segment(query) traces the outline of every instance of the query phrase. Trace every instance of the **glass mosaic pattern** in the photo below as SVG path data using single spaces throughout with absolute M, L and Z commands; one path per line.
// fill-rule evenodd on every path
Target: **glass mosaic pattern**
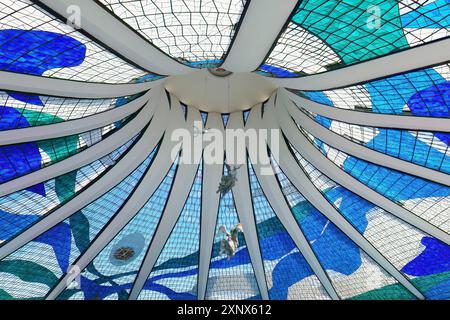
M 155 262 L 136 298 L 140 300 L 261 300 L 332 300 L 334 290 L 340 299 L 409 300 L 420 298 L 387 271 L 392 264 L 426 299 L 450 299 L 450 241 L 444 236 L 450 233 L 450 183 L 438 182 L 379 165 L 376 159 L 362 160 L 327 137 L 339 135 L 358 146 L 430 170 L 441 177 L 450 177 L 450 133 L 429 129 L 405 130 L 379 123 L 371 127 L 332 119 L 331 107 L 344 112 L 376 113 L 383 119 L 387 114 L 401 121 L 421 120 L 425 116 L 433 123 L 450 120 L 450 57 L 429 67 L 412 68 L 406 72 L 321 91 L 284 88 L 307 100 L 296 99 L 297 107 L 303 110 L 301 103 L 315 102 L 325 106 L 324 116 L 307 111 L 306 115 L 326 129 L 312 134 L 299 122 L 288 135 L 280 112 L 283 90 L 276 91 L 257 115 L 252 108 L 236 114 L 199 112 L 187 103 L 174 108 L 178 99 L 157 87 L 159 82 L 148 83 L 152 96 L 147 102 L 155 117 L 167 112 L 158 125 L 149 121 L 139 130 L 124 125 L 136 115 L 111 123 L 104 122 L 86 132 L 75 131 L 41 140 L 34 138 L 19 144 L 0 144 L 0 186 L 22 186 L 13 192 L 0 188 L 0 299 L 40 300 L 53 296 L 60 300 L 128 300 L 146 256 L 151 256 Z M 37 95 L 34 87 L 13 90 L 0 87 L 0 135 L 19 134 L 21 129 L 63 123 L 70 129 L 72 122 L 108 111 L 113 112 L 146 93 L 139 90 L 117 95 L 114 88 L 141 88 L 137 83 L 149 82 L 164 77 L 142 69 L 82 29 L 75 29 L 37 0 L 0 0 L 0 77 L 18 73 L 65 85 L 74 81 L 98 83 L 111 92 L 97 99 Z M 450 0 L 302 0 L 292 13 L 261 64 L 255 72 L 266 77 L 301 77 L 341 69 L 404 51 L 450 39 Z M 157 48 L 157 52 L 193 69 L 219 67 L 225 60 L 251 2 L 243 0 L 98 0 L 99 8 L 128 26 L 130 31 Z M 193 114 L 205 124 L 203 135 L 209 135 L 216 116 L 220 127 L 235 128 L 237 119 L 248 127 L 274 124 L 288 146 L 285 163 L 270 155 L 276 185 L 267 186 L 250 160 L 234 171 L 248 176 L 248 193 L 237 198 L 235 185 L 223 194 L 215 193 L 220 181 L 211 181 L 216 169 L 207 162 L 205 148 L 194 178 L 185 182 L 187 189 L 179 212 L 170 212 L 177 217 L 159 253 L 149 250 L 170 201 L 179 201 L 173 189 L 186 168 L 166 148 L 172 123 L 191 129 Z M 424 232 L 422 225 L 413 226 L 375 204 L 338 178 L 345 173 L 405 210 L 443 233 Z M 297 239 L 276 209 L 271 188 L 281 188 L 275 200 L 287 205 L 287 212 L 300 229 L 334 289 L 324 285 L 293 239 Z M 94 161 L 78 161 L 70 170 L 52 171 L 83 153 L 96 152 L 106 138 L 125 131 L 129 141 Z M 125 221 L 93 255 L 72 282 L 62 282 L 101 235 L 107 234 L 124 213 Z M 135 200 L 136 190 L 146 190 L 145 182 L 154 172 L 161 173 L 157 185 L 132 214 L 121 210 Z M 371 256 L 348 230 L 340 230 L 330 214 L 337 214 L 354 228 L 354 235 L 362 235 L 386 260 Z M 140 163 L 127 167 L 127 175 L 113 181 L 117 168 L 138 145 L 146 150 Z M 317 200 L 296 182 L 296 173 L 310 180 L 313 193 L 329 207 L 316 209 Z M 94 184 L 106 187 L 75 210 L 69 205 L 81 200 Z M 304 135 L 314 148 L 296 151 L 292 133 Z M 233 173 L 220 163 L 216 174 L 225 178 Z M 38 236 L 25 232 L 37 224 L 45 228 Z M 25 183 L 30 174 L 41 177 L 35 186 Z M 253 226 L 237 224 L 255 220 L 255 235 L 246 232 Z M 264 140 L 259 146 L 272 152 L 272 141 Z M 51 222 L 55 214 L 70 209 L 64 217 Z M 251 251 L 250 242 L 259 245 L 260 256 Z M 243 200 L 248 210 L 236 206 L 235 199 Z M 209 213 L 215 220 L 208 226 L 203 222 Z M 312 156 L 321 158 L 325 162 L 308 163 Z M 206 212 L 204 204 L 213 204 L 212 212 Z M 208 230 L 213 237 L 211 244 L 204 235 Z M 208 262 L 201 274 L 200 260 Z M 241 177 L 234 184 L 247 183 Z M 221 146 L 229 156 L 228 145 Z M 254 262 L 260 257 L 262 266 Z
M 101 0 L 100 2 L 130 26 L 165 53 L 181 62 L 194 66 L 212 66 L 220 64 L 228 50 L 247 0 L 191 0 L 187 1 L 179 0 L 162 1 L 158 0 L 145 1 Z
M 450 9 L 447 0 L 421 0 L 417 1 L 405 0 L 358 0 L 354 1 L 348 0 L 305 0 L 299 1 L 299 5 L 288 26 L 276 43 L 274 48 L 261 70 L 269 70 L 272 76 L 299 76 L 332 70 L 360 62 L 380 57 L 450 36 Z

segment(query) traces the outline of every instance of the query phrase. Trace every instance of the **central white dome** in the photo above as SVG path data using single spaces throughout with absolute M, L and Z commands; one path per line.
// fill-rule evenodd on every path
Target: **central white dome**
M 168 77 L 165 83 L 165 88 L 179 99 L 184 104 L 195 107 L 206 112 L 229 113 L 246 110 L 259 103 L 266 101 L 277 88 L 274 84 L 269 81 L 266 77 L 253 73 L 233 73 L 221 72 L 226 76 L 216 75 L 215 75 L 207 69 L 200 69 L 187 74 Z

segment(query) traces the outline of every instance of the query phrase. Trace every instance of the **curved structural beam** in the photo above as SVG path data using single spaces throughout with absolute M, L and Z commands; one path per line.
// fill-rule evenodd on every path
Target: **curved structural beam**
M 284 120 L 279 121 L 283 130 L 288 130 L 293 121 L 289 121 L 285 114 L 289 113 L 295 121 L 300 126 L 312 135 L 329 145 L 337 149 L 363 160 L 386 167 L 434 182 L 450 187 L 450 175 L 442 172 L 425 167 L 397 158 L 388 155 L 371 149 L 357 143 L 351 141 L 342 136 L 331 131 L 321 125 L 312 119 L 298 108 L 289 100 L 284 95 L 279 95 L 277 101 L 278 101 L 276 110 L 278 117 L 283 117 Z M 291 127 L 291 132 L 295 131 Z M 298 135 L 300 133 L 297 129 Z
M 67 287 L 69 278 L 76 276 L 89 265 L 89 264 L 115 237 L 136 215 L 147 202 L 164 179 L 172 164 L 169 160 L 174 144 L 167 140 L 171 139 L 165 136 L 164 140 L 152 165 L 144 177 L 125 204 L 109 223 L 90 245 L 86 251 L 75 261 L 73 265 L 78 266 L 64 275 L 46 298 L 48 300 L 55 300 L 63 290 Z
M 71 12 L 68 8 L 75 5 L 80 9 L 81 15 L 81 28 L 92 36 L 121 55 L 144 69 L 156 74 L 169 75 L 180 74 L 190 72 L 192 69 L 178 62 L 165 54 L 143 38 L 107 10 L 94 1 L 78 0 L 39 0 L 39 2 L 50 8 L 65 18 L 70 18 Z
M 312 249 L 309 243 L 292 215 L 291 211 L 284 198 L 282 192 L 274 175 L 262 175 L 256 172 L 262 168 L 255 164 L 254 167 L 259 182 L 269 202 L 275 213 L 292 239 L 312 270 L 319 280 L 330 297 L 334 300 L 338 300 L 339 298 L 331 282 Z
M 250 153 L 253 168 L 259 183 L 263 191 L 273 210 L 286 230 L 309 265 L 314 273 L 316 275 L 326 291 L 333 300 L 338 300 L 339 298 L 331 282 L 312 249 L 308 241 L 294 218 L 283 194 L 276 178 L 275 173 L 270 165 L 270 160 L 266 152 L 259 152 L 259 159 L 253 159 Z M 257 125 L 261 122 L 258 117 L 261 113 L 260 106 L 251 110 L 246 128 L 252 128 L 263 129 Z M 269 163 L 269 167 L 265 166 Z M 264 174 L 262 173 L 264 169 Z
M 139 140 L 130 151 L 126 153 L 122 159 L 95 182 L 75 197 L 54 211 L 45 216 L 39 221 L 11 240 L 3 244 L 0 248 L 0 260 L 7 256 L 27 243 L 45 232 L 102 196 L 132 173 L 148 156 L 156 146 L 162 136 L 164 128 L 159 123 L 163 121 L 157 121 L 158 117 L 155 118 Z
M 174 183 L 174 185 L 158 226 L 142 264 L 130 294 L 129 300 L 135 300 L 137 299 L 162 251 L 183 209 L 185 203 L 187 199 L 199 165 L 187 164 L 181 164 L 178 168 Z
M 389 212 L 400 219 L 447 244 L 450 245 L 450 235 L 433 225 L 419 217 L 365 185 L 341 169 L 333 163 L 314 146 L 308 140 L 298 129 L 294 122 L 286 116 L 282 116 L 283 113 L 277 110 L 276 114 L 282 117 L 279 121 L 283 123 L 283 131 L 296 150 L 309 162 L 325 175 L 339 184 L 377 206 Z
M 415 116 L 398 115 L 382 114 L 370 112 L 363 112 L 327 106 L 301 97 L 285 89 L 279 89 L 278 94 L 281 95 L 287 95 L 297 106 L 315 114 L 323 116 L 333 120 L 337 120 L 345 123 L 378 128 L 391 128 L 407 130 L 440 132 L 450 132 L 450 118 L 442 118 Z
M 215 164 L 204 161 L 203 166 L 201 217 L 200 246 L 199 267 L 197 292 L 198 300 L 204 300 L 206 294 L 208 277 L 211 260 L 213 246 L 220 199 L 220 195 L 216 192 L 218 183 L 221 179 L 223 172 L 223 162 Z M 224 134 L 224 129 L 221 115 L 216 113 L 209 113 L 206 125 L 206 128 L 213 128 Z M 218 158 L 224 159 L 223 148 L 216 148 L 217 152 L 221 152 Z M 209 149 L 205 148 L 204 152 L 206 157 Z M 204 138 L 209 138 L 208 135 Z
M 16 129 L 0 131 L 0 146 L 5 145 L 15 144 L 58 138 L 86 132 L 103 127 L 115 122 L 123 119 L 133 114 L 143 107 L 148 101 L 150 97 L 150 92 L 149 92 L 142 96 L 129 102 L 125 105 L 86 117 L 72 120 L 65 121 L 53 124 Z
M 232 191 L 239 219 L 244 229 L 244 236 L 254 271 L 256 280 L 263 300 L 268 300 L 269 298 L 265 274 L 256 226 L 249 180 L 247 158 L 245 162 L 237 172 L 237 181 L 235 186 Z M 235 112 L 230 115 L 228 120 L 227 129 L 236 129 L 244 127 L 242 112 Z M 236 160 L 229 154 L 238 155 L 242 152 L 245 153 L 246 150 L 238 150 L 239 144 L 235 144 L 231 147 L 238 147 L 232 151 L 227 144 L 226 149 L 227 163 L 230 165 L 242 165 Z
M 247 8 L 239 29 L 234 39 L 225 61 L 221 67 L 232 72 L 251 72 L 257 69 L 261 65 L 282 31 L 292 12 L 296 7 L 298 1 L 286 0 L 259 0 L 255 1 L 251 1 Z
M 91 261 L 95 258 L 134 217 L 152 196 L 166 176 L 173 162 L 167 160 L 174 154 L 178 154 L 181 146 L 172 141 L 171 132 L 179 127 L 181 118 L 184 121 L 179 108 L 171 108 L 168 113 L 169 107 L 167 96 L 161 89 L 161 105 L 163 118 L 158 120 L 164 122 L 162 119 L 169 117 L 175 119 L 171 124 L 164 134 L 164 138 L 156 156 L 153 162 L 141 181 L 128 200 L 107 226 L 90 245 L 88 248 L 74 263 L 78 268 L 70 271 L 78 273 L 87 267 Z M 48 295 L 46 299 L 51 300 L 56 299 L 61 292 L 67 287 L 67 279 L 71 276 L 71 272 L 67 272 Z M 153 137 L 149 136 L 147 141 L 143 140 L 148 143 L 152 142 Z
M 297 163 L 287 146 L 282 139 L 279 144 L 280 152 L 284 157 L 280 157 L 280 167 L 292 183 L 301 194 L 318 210 L 338 228 L 344 233 L 369 256 L 415 296 L 419 299 L 426 299 L 409 280 L 399 271 L 362 235 L 335 209 L 317 189 L 311 181 L 306 175 L 303 170 Z
M 400 219 L 447 244 L 450 245 L 450 235 L 423 219 L 368 187 L 344 171 L 333 163 L 317 149 L 305 138 L 292 142 L 294 148 L 300 152 L 304 158 L 324 174 L 347 189 L 388 212 Z
M 7 182 L 0 184 L 0 197 L 10 194 L 56 177 L 65 174 L 104 157 L 130 140 L 148 124 L 151 119 L 153 106 L 148 105 L 139 112 L 139 114 L 123 127 L 116 132 L 94 145 L 70 157 L 56 163 Z
M 0 89 L 8 91 L 12 91 L 29 93 L 39 95 L 62 97 L 86 99 L 92 99 L 113 98 L 134 95 L 151 89 L 163 83 L 166 79 L 161 79 L 149 82 L 140 83 L 118 84 L 108 84 L 68 80 L 31 75 L 0 71 Z
M 298 78 L 269 78 L 270 81 L 274 82 L 277 86 L 301 90 L 326 90 L 338 88 L 369 81 L 384 77 L 414 70 L 446 62 L 450 60 L 450 38 L 444 39 L 418 46 L 396 53 L 390 54 L 386 56 L 363 62 L 339 69 L 318 74 L 306 76 Z
M 201 152 L 194 152 L 193 164 L 185 163 L 179 164 L 171 192 L 160 220 L 159 225 L 153 237 L 131 291 L 129 300 L 135 300 L 137 299 L 162 251 L 183 210 L 185 204 L 188 198 L 191 189 L 195 180 L 202 154 Z M 187 128 L 194 136 L 194 121 L 202 121 L 198 109 L 190 109 L 188 113 Z M 192 151 L 183 149 L 182 153 L 187 152 Z M 171 108 L 180 108 L 178 105 Z M 179 126 L 182 127 L 184 123 L 180 123 Z

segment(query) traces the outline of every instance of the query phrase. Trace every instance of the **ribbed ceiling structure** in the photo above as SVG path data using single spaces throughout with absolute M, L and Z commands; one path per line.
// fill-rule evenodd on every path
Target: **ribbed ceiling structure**
M 0 0 L 0 257 L 0 299 L 121 300 L 194 299 L 450 299 L 450 2 L 446 0 L 241 0 L 39 0 Z M 222 112 L 208 112 L 207 106 L 191 105 L 168 91 L 166 81 L 205 68 L 220 68 L 228 71 L 224 84 L 236 74 L 256 74 L 276 88 L 255 105 L 241 106 L 240 111 L 228 112 L 226 101 Z M 190 163 L 181 160 L 191 148 L 172 139 L 175 131 L 182 129 L 196 138 L 198 122 L 206 131 L 248 130 L 280 132 L 279 139 L 263 139 L 260 159 L 254 159 L 248 140 L 240 154 L 245 160 L 237 171 L 237 184 L 226 194 L 215 193 L 223 175 L 227 175 L 236 151 L 226 144 L 216 151 L 224 161 L 207 162 L 208 144 L 203 144 Z M 221 226 L 232 229 L 239 222 L 243 228 L 234 257 L 220 254 Z

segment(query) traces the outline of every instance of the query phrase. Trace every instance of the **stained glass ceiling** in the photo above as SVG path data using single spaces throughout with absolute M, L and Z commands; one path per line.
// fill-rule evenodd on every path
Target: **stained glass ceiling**
M 155 0 L 137 1 L 103 0 L 86 2 L 82 0 L 0 1 L 0 299 L 118 300 L 263 299 L 281 300 L 324 299 L 450 299 L 450 21 L 450 0 L 383 1 L 377 0 L 314 1 L 268 0 Z M 231 70 L 216 69 L 210 75 L 225 96 L 232 94 L 228 80 L 237 71 L 259 77 L 275 89 L 264 102 L 229 113 L 225 100 L 219 114 L 181 100 L 165 87 L 167 77 L 182 75 L 188 78 L 199 68 L 214 68 L 231 65 Z M 179 128 L 196 137 L 228 129 L 275 130 L 280 137 L 262 140 L 261 160 L 250 153 L 254 144 L 245 144 L 239 169 L 233 170 L 233 150 L 225 143 L 216 150 L 221 161 L 210 163 L 208 146 L 202 145 L 199 154 L 170 138 Z M 228 192 L 216 192 L 222 178 L 235 174 L 236 182 Z M 224 230 L 229 230 L 235 249 L 226 247 Z M 261 21 L 261 9 L 273 13 L 272 19 Z M 260 29 L 274 32 L 259 32 L 248 42 L 248 31 Z M 183 156 L 192 152 L 193 163 L 185 163 Z M 259 58 L 249 63 L 248 52 Z M 254 83 L 239 87 L 245 93 Z M 283 5 L 290 10 L 275 10 Z
M 101 0 L 100 2 L 126 23 L 164 52 L 174 58 L 186 64 L 207 66 L 220 65 L 227 52 L 234 34 L 238 27 L 239 21 L 247 0 L 206 0 L 185 1 L 181 0 L 159 1 L 141 1 Z
M 262 70 L 272 67 L 280 68 L 291 72 L 291 76 L 298 76 L 327 71 L 379 57 L 446 37 L 450 35 L 450 9 L 446 0 L 395 1 L 371 0 L 342 1 L 338 0 L 305 0 L 299 2 L 298 8 L 292 17 L 286 29 L 279 39 Z

